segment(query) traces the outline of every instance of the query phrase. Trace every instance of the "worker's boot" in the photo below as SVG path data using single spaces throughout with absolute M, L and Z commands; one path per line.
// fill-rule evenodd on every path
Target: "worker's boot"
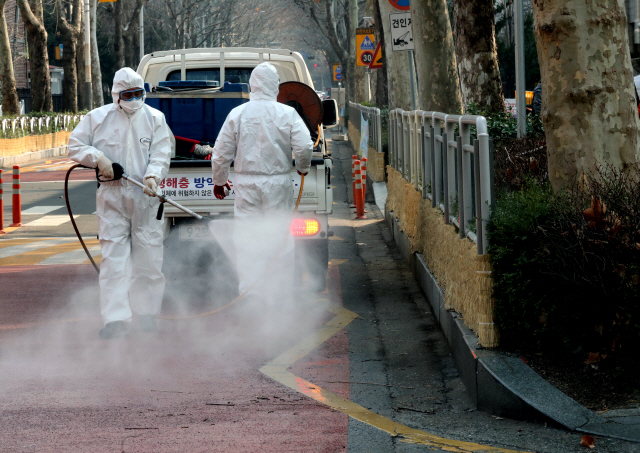
M 148 332 L 153 332 L 157 331 L 157 326 L 156 319 L 154 315 L 140 315 L 139 318 L 139 326 L 141 331 Z
M 128 329 L 126 323 L 122 321 L 117 321 L 108 323 L 100 330 L 99 335 L 101 339 L 110 339 L 124 336 L 128 333 Z

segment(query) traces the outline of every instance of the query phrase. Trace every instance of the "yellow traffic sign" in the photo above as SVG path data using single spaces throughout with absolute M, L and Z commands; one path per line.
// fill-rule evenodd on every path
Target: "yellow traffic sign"
M 342 76 L 342 72 L 341 65 L 337 63 L 334 63 L 333 66 L 333 81 L 341 81 L 343 80 Z
M 373 56 L 373 58 L 369 66 L 370 69 L 375 69 L 384 67 L 383 66 L 383 59 L 381 49 L 381 43 L 383 42 L 378 42 L 378 44 Z
M 368 67 L 373 59 L 373 53 L 375 49 L 374 41 L 375 39 L 374 28 L 370 27 L 371 28 L 356 28 L 356 35 L 357 66 L 361 66 Z

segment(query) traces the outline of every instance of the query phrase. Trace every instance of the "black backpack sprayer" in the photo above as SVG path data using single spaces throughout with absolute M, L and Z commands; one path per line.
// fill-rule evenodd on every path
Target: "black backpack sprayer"
M 92 168 L 77 164 L 68 169 L 65 179 L 64 190 L 66 206 L 75 232 L 85 252 L 97 273 L 99 274 L 100 270 L 90 253 L 84 241 L 75 221 L 70 205 L 68 191 L 68 184 L 71 173 L 74 169 L 81 168 L 90 169 Z M 233 305 L 243 298 L 258 282 L 268 271 L 271 266 L 266 266 L 261 276 L 247 289 L 233 300 L 224 306 L 208 312 L 196 315 L 180 317 L 157 316 L 162 319 L 178 320 L 189 319 L 211 315 L 221 311 Z M 160 203 L 156 217 L 157 220 L 161 220 L 164 212 L 164 204 L 168 203 L 195 218 L 199 220 L 204 220 L 204 217 L 183 206 L 158 192 L 153 192 L 152 196 L 159 197 Z M 96 177 L 99 186 L 100 182 L 106 182 L 124 179 L 145 190 L 145 185 L 126 174 L 122 166 L 117 163 L 113 163 L 114 178 L 110 180 L 103 180 L 100 178 L 99 169 L 95 167 Z M 294 214 L 298 210 L 304 185 L 304 180 L 305 176 L 301 175 L 300 189 L 295 206 Z

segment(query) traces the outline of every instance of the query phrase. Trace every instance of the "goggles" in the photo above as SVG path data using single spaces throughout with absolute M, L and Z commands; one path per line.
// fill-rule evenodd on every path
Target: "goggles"
M 133 89 L 132 89 L 120 92 L 119 97 L 123 100 L 128 101 L 136 99 L 142 99 L 144 95 L 144 90 L 137 88 Z

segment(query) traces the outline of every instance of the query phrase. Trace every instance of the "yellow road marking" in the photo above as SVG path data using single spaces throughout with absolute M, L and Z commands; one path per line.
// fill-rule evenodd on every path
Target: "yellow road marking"
M 329 236 L 329 240 L 341 241 L 345 241 L 343 239 L 335 235 L 330 237 Z
M 260 372 L 280 383 L 321 403 L 381 430 L 394 437 L 398 437 L 404 442 L 425 445 L 439 448 L 444 451 L 459 452 L 477 452 L 512 453 L 516 451 L 439 437 L 418 429 L 414 429 L 371 411 L 353 402 L 295 375 L 287 370 L 292 365 L 344 328 L 359 316 L 355 313 L 342 307 L 334 305 L 327 308 L 336 315 L 321 328 L 305 338 L 299 343 L 260 368 Z
M 21 228 L 22 227 L 5 227 L 3 231 L 7 234 L 12 232 Z
M 8 247 L 13 246 L 40 241 L 47 240 L 51 238 L 23 238 L 21 239 L 16 239 L 0 240 L 0 249 Z M 6 230 L 9 228 L 5 228 L 5 232 Z M 17 228 L 12 228 L 15 229 Z
M 0 259 L 0 266 L 21 265 L 34 265 L 39 263 L 49 257 L 58 254 L 76 250 L 82 247 L 79 241 L 72 241 L 66 243 L 43 248 Z M 85 240 L 87 247 L 100 244 L 96 238 L 91 240 Z

